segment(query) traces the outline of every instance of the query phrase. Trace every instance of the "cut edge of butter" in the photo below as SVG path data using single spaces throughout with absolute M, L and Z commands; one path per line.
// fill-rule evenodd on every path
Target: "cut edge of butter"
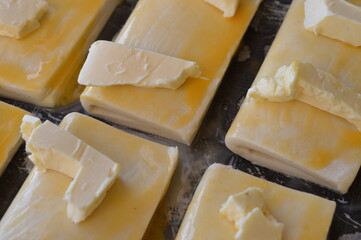
M 346 0 L 306 0 L 304 4 L 305 15 L 304 22 L 304 27 L 316 35 L 320 34 L 325 36 L 351 45 L 355 47 L 361 46 L 361 7 Z
M 233 17 L 235 14 L 238 8 L 240 1 L 241 0 L 203 0 L 206 2 L 214 6 L 225 13 L 222 15 L 226 18 Z
M 0 0 L 0 36 L 13 37 L 11 38 L 19 39 L 29 34 L 35 30 L 40 27 L 40 21 L 48 9 L 49 5 L 46 1 L 42 0 L 30 0 L 22 1 L 4 0 Z
M 244 218 L 253 208 L 259 207 L 265 210 L 265 204 L 263 196 L 263 191 L 261 188 L 251 187 L 242 192 L 238 193 L 239 194 L 230 195 L 227 200 L 222 206 L 219 212 L 230 221 L 236 222 L 240 219 Z M 243 203 L 243 205 L 238 205 L 239 201 Z
M 284 226 L 283 224 L 278 222 L 270 213 L 266 207 L 266 204 L 264 196 L 264 189 L 257 187 L 249 187 L 243 191 L 229 196 L 227 200 L 222 206 L 220 210 L 220 214 L 225 217 L 228 221 L 232 222 L 238 230 L 234 239 L 243 240 L 255 239 L 260 240 L 281 240 Z M 262 231 L 259 231 L 259 226 L 262 225 Z
M 24 139 L 26 139 L 26 150 L 32 154 L 28 157 L 37 167 L 40 170 L 46 171 L 48 169 L 60 172 L 74 179 L 68 187 L 66 192 L 64 198 L 68 202 L 67 215 L 74 223 L 78 223 L 84 220 L 97 208 L 116 179 L 120 171 L 120 165 L 87 144 L 78 138 L 54 124 L 48 121 L 41 124 L 40 119 L 38 120 L 34 117 L 25 116 L 22 131 Z
M 347 86 L 332 75 L 320 69 L 315 68 L 312 64 L 295 61 L 288 66 L 281 66 L 274 77 L 266 77 L 262 78 L 257 82 L 248 90 L 247 99 L 251 101 L 262 101 L 266 100 L 274 102 L 281 102 L 293 100 L 298 100 L 317 108 L 342 118 L 353 124 L 361 132 L 361 105 L 358 104 L 361 102 L 361 94 Z
M 280 223 L 271 215 L 267 215 L 263 212 L 261 208 L 257 207 L 252 210 L 252 211 L 248 213 L 239 225 L 241 225 L 234 239 L 241 240 L 248 240 L 252 239 L 263 240 L 282 240 L 282 236 L 284 227 L 284 224 Z M 258 228 L 262 225 L 262 229 Z
M 176 89 L 182 85 L 188 78 L 192 77 L 197 78 L 201 76 L 201 72 L 197 63 L 190 61 L 153 52 L 140 49 L 134 48 L 117 43 L 102 40 L 94 42 L 89 50 L 89 54 L 79 75 L 78 84 L 89 86 L 102 86 L 100 87 L 119 85 L 132 85 L 137 87 L 154 88 L 159 88 Z
M 26 142 L 29 139 L 32 133 L 36 128 L 42 124 L 41 120 L 38 118 L 31 115 L 24 115 L 20 128 L 22 136 L 22 137 Z

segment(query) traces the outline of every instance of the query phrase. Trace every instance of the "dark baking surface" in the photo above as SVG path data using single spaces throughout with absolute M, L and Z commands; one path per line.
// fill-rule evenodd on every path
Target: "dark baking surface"
M 337 207 L 329 234 L 329 239 L 361 239 L 361 194 L 360 190 L 361 178 L 359 174 L 347 194 L 341 195 L 312 183 L 278 173 L 252 164 L 248 161 L 232 153 L 225 147 L 224 142 L 225 135 L 239 108 L 241 102 L 257 73 L 285 15 L 291 0 L 264 0 L 245 36 L 240 47 L 232 61 L 229 68 L 204 120 L 197 136 L 191 147 L 180 144 L 151 135 L 109 123 L 116 127 L 154 141 L 169 145 L 178 145 L 180 152 L 180 159 L 168 192 L 158 208 L 144 239 L 174 239 L 179 228 L 185 212 L 200 179 L 207 167 L 215 162 L 231 165 L 235 168 L 251 174 L 288 187 L 317 195 L 337 202 Z M 25 179 L 31 166 L 26 158 L 23 144 L 0 179 L 0 218 L 2 218 Z M 48 119 L 58 124 L 67 113 L 74 111 L 86 113 L 78 102 L 66 107 L 54 109 L 45 109 L 21 102 L 0 98 L 0 100 L 13 104 L 29 111 L 44 120 Z M 136 4 L 136 0 L 126 0 L 116 10 L 100 35 L 99 39 L 111 40 L 123 25 Z

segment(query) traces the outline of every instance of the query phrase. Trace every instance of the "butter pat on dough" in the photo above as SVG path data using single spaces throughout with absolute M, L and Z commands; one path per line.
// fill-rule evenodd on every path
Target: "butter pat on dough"
M 359 131 L 361 131 L 361 103 L 361 94 L 355 91 L 337 79 L 332 75 L 322 70 L 316 68 L 311 64 L 294 61 L 290 66 L 281 66 L 274 77 L 266 77 L 261 79 L 249 89 L 248 96 L 257 101 L 264 99 L 275 102 L 282 102 L 296 99 L 315 107 L 345 119 L 356 126 Z
M 101 202 L 119 174 L 120 170 L 120 165 L 73 135 L 54 124 L 48 121 L 40 125 L 32 119 L 25 117 L 22 127 L 23 133 L 26 133 L 24 138 L 27 139 L 26 148 L 28 152 L 31 152 L 30 158 L 39 170 L 54 170 L 62 173 L 74 179 L 69 186 L 65 194 L 65 198 L 68 202 L 67 216 L 76 224 L 86 219 Z M 30 137 L 27 136 L 33 127 Z
M 345 0 L 306 0 L 304 5 L 305 9 L 305 14 L 304 27 L 308 30 L 314 32 L 316 35 L 319 34 L 344 42 L 356 47 L 361 46 L 361 6 Z

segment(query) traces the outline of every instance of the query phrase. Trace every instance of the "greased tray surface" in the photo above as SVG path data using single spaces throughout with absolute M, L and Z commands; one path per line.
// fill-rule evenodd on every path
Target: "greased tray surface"
M 256 166 L 229 151 L 224 144 L 225 135 L 238 110 L 243 98 L 254 79 L 288 9 L 291 0 L 264 0 L 246 34 L 239 49 L 234 57 L 221 85 L 203 122 L 199 132 L 191 147 L 110 123 L 109 124 L 126 131 L 151 140 L 168 145 L 178 145 L 180 152 L 180 159 L 167 194 L 159 206 L 146 233 L 144 239 L 174 239 L 180 226 L 183 217 L 199 181 L 208 166 L 216 162 L 230 165 L 245 172 L 291 188 L 314 194 L 337 202 L 337 207 L 330 230 L 329 239 L 347 240 L 352 239 L 361 239 L 361 178 L 359 174 L 347 194 L 343 195 L 338 194 L 314 184 L 295 178 L 286 176 L 261 167 Z M 0 218 L 3 216 L 28 174 L 31 164 L 26 158 L 23 144 L 0 179 Z M 8 99 L 0 98 L 0 100 L 16 105 L 33 113 L 44 121 L 47 119 L 58 124 L 67 113 L 75 111 L 85 113 L 79 102 L 73 104 L 69 106 L 56 109 L 46 109 Z M 112 40 L 127 19 L 136 4 L 137 0 L 125 0 L 115 11 L 98 39 Z

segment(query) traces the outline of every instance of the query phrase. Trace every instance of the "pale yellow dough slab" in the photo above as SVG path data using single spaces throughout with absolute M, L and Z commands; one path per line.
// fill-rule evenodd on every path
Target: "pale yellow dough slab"
M 81 96 L 82 105 L 91 114 L 137 129 L 181 142 L 190 145 L 209 106 L 211 101 L 229 63 L 240 41 L 261 1 L 257 0 L 241 0 L 238 11 L 234 17 L 226 19 L 220 13 L 218 9 L 204 1 L 186 0 L 140 0 L 132 14 L 116 40 L 118 43 L 175 57 L 195 62 L 199 65 L 202 72 L 202 78 L 190 78 L 176 90 L 160 89 L 146 89 L 130 86 L 92 87 L 87 87 Z
M 250 102 L 246 99 L 226 136 L 226 145 L 234 152 L 250 160 L 254 163 L 288 174 L 310 180 L 342 193 L 346 192 L 356 176 L 361 164 L 361 133 L 351 124 L 345 120 L 301 102 L 295 101 L 280 103 L 269 102 L 259 103 Z M 304 10 L 304 0 L 294 0 L 283 24 L 256 78 L 255 82 L 264 77 L 274 76 L 279 67 L 291 64 L 293 60 L 310 63 L 316 67 L 331 74 L 355 91 L 361 93 L 361 69 L 358 65 L 361 61 L 361 48 L 356 48 L 344 43 L 321 36 L 317 36 L 303 28 Z
M 41 27 L 24 38 L 17 40 L 6 37 L 0 37 L 0 95 L 14 99 L 32 103 L 41 106 L 52 107 L 58 105 L 64 105 L 76 99 L 79 95 L 79 91 L 76 79 L 82 63 L 85 57 L 90 44 L 94 41 L 105 24 L 110 15 L 121 0 L 94 0 L 90 1 L 86 0 L 47 0 L 49 5 L 47 12 L 41 21 Z
M 319 240 L 326 239 L 336 206 L 336 203 L 313 195 L 290 189 L 252 176 L 242 172 L 220 164 L 213 164 L 208 168 L 199 184 L 181 225 L 176 240 L 210 240 L 233 239 L 237 231 L 233 223 L 229 221 L 220 214 L 219 210 L 229 196 L 243 191 L 251 187 L 258 187 L 264 190 L 265 203 L 267 208 L 277 221 L 284 224 L 282 240 Z
M 22 142 L 20 131 L 20 124 L 21 126 L 23 116 L 29 113 L 24 110 L 0 101 L 0 177 L 11 159 L 21 144 Z
M 50 171 L 42 173 L 34 169 L 32 171 L 0 223 L 0 239 L 24 239 L 28 240 L 63 239 L 71 240 L 86 239 L 119 239 L 136 240 L 141 239 L 154 212 L 159 202 L 165 193 L 177 163 L 178 152 L 177 148 L 163 146 L 131 135 L 86 116 L 74 112 L 65 117 L 60 126 L 121 165 L 122 169 L 119 177 L 115 182 L 98 208 L 83 222 L 79 224 L 75 224 L 67 218 L 66 213 L 67 203 L 64 199 L 65 192 L 72 179 L 58 172 Z

